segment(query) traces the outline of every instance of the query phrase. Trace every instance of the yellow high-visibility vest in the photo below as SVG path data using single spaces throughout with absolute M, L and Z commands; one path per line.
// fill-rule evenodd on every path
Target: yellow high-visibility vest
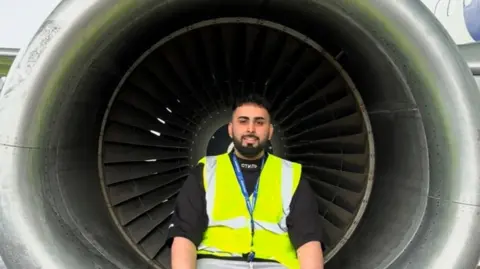
M 209 222 L 202 241 L 198 248 L 198 254 L 206 254 L 218 256 L 242 256 L 253 251 L 256 258 L 275 260 L 289 268 L 300 268 L 296 252 L 289 238 L 287 228 L 286 219 L 290 211 L 290 202 L 299 182 L 301 174 L 301 165 L 269 154 L 261 172 L 256 203 L 253 214 L 255 230 L 252 243 L 251 223 L 249 212 L 228 153 L 220 155 L 203 157 L 199 162 L 204 164 L 203 177 L 206 195 L 206 209 Z

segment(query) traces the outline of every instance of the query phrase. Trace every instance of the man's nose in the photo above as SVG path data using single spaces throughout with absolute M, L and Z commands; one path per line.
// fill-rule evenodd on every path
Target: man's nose
M 255 127 L 254 123 L 249 123 L 247 129 L 248 127 L 247 131 L 251 133 L 255 132 Z

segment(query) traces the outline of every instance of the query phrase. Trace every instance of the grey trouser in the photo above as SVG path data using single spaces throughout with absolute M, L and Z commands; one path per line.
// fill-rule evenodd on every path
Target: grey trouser
M 197 269 L 242 269 L 240 268 L 246 269 L 251 268 L 248 262 L 244 261 L 235 261 L 216 259 L 206 258 L 202 258 L 197 261 Z M 253 262 L 253 269 L 286 269 L 288 268 L 278 263 L 270 262 Z

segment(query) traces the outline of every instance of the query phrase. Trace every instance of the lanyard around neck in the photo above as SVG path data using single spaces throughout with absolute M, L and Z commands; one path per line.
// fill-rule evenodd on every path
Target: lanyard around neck
M 253 214 L 256 203 L 258 192 L 260 177 L 258 178 L 256 183 L 255 188 L 252 194 L 252 199 L 250 200 L 246 186 L 244 177 L 238 160 L 234 153 L 232 158 L 234 166 L 234 170 L 246 203 L 247 208 L 250 216 L 251 234 L 251 245 L 253 248 L 253 237 L 255 232 L 254 225 L 255 227 L 254 221 Z M 248 255 L 248 261 L 251 266 L 255 256 L 255 252 L 251 251 Z M 260 174 L 262 170 L 265 162 L 265 155 L 261 160 Z
M 252 199 L 250 200 L 246 186 L 244 177 L 238 160 L 235 154 L 233 154 L 233 158 L 234 169 L 237 179 L 246 202 L 247 208 L 252 219 L 253 219 L 253 213 L 258 195 L 259 179 L 258 179 L 256 183 L 255 188 L 252 194 Z M 260 170 L 261 171 L 263 167 L 265 161 L 265 157 L 263 157 L 262 160 Z

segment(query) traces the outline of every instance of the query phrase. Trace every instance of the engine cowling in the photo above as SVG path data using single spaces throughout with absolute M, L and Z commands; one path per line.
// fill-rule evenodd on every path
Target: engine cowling
M 0 253 L 9 268 L 169 268 L 169 249 L 165 246 L 166 230 L 176 196 L 191 166 L 202 156 L 227 151 L 230 142 L 224 131 L 230 115 L 229 106 L 236 96 L 253 91 L 262 93 L 271 100 L 276 131 L 270 150 L 279 155 L 303 163 L 304 172 L 315 191 L 319 205 L 319 223 L 325 230 L 327 268 L 474 268 L 479 258 L 480 173 L 479 168 L 480 112 L 480 94 L 470 71 L 448 34 L 423 5 L 414 1 L 325 1 L 315 0 L 229 1 L 205 0 L 135 1 L 91 0 L 62 2 L 48 18 L 29 44 L 15 59 L 0 97 L 0 155 L 0 209 L 2 228 Z

